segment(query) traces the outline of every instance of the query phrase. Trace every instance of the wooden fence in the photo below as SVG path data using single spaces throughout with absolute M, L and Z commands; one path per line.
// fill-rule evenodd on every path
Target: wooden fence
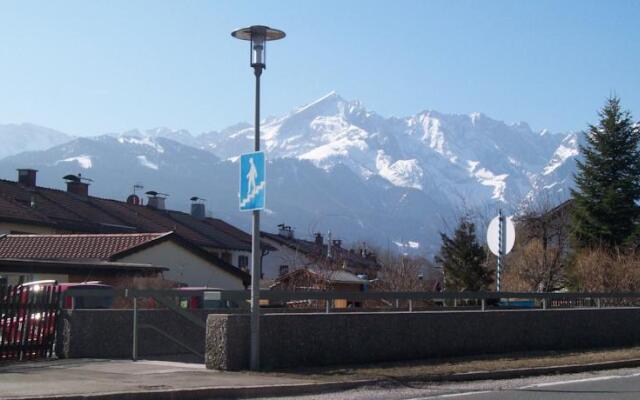
M 57 319 L 60 311 L 60 302 L 61 292 L 59 287 L 53 286 L 0 286 L 0 361 L 13 360 L 22 360 L 52 357 L 55 337 Z

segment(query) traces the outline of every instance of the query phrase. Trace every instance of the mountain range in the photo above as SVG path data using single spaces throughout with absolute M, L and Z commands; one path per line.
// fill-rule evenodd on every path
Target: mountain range
M 331 230 L 334 238 L 341 238 L 348 242 L 365 241 L 373 245 L 433 255 L 439 245 L 438 232 L 448 229 L 454 218 L 466 209 L 491 216 L 498 207 L 514 213 L 544 196 L 557 203 L 566 198 L 573 181 L 580 134 L 534 131 L 524 122 L 508 124 L 481 114 L 447 114 L 426 110 L 410 116 L 386 118 L 367 109 L 359 102 L 346 100 L 334 92 L 282 116 L 269 118 L 261 124 L 262 148 L 266 151 L 268 162 L 268 197 L 262 228 L 272 232 L 279 223 L 292 224 L 299 236 L 308 237 L 314 232 Z M 169 194 L 168 207 L 187 210 L 191 196 L 205 197 L 210 213 L 248 230 L 250 216 L 238 211 L 238 156 L 253 149 L 253 126 L 241 123 L 222 130 L 193 135 L 189 131 L 160 128 L 113 133 L 92 137 L 77 137 L 29 124 L 0 126 L 0 138 L 4 145 L 0 153 L 0 177 L 15 180 L 15 168 L 29 167 L 39 169 L 39 185 L 63 188 L 62 175 L 79 173 L 92 179 L 91 194 L 123 199 L 133 191 L 133 184 L 142 184 L 146 189 Z

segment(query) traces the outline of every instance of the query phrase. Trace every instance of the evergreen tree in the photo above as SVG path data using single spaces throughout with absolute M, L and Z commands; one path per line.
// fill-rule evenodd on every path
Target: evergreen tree
M 445 282 L 445 289 L 448 291 L 475 291 L 486 290 L 489 284 L 493 282 L 490 271 L 485 268 L 483 264 L 486 259 L 486 254 L 484 248 L 479 243 L 476 236 L 475 226 L 468 217 L 462 217 L 452 237 L 450 237 L 441 232 L 442 245 L 439 254 L 436 258 L 436 262 L 440 263 L 443 267 Z
M 636 203 L 640 198 L 640 154 L 638 146 L 640 142 L 640 129 L 633 124 L 631 114 L 627 111 L 621 110 L 619 97 L 610 97 L 599 113 L 600 119 L 598 125 L 589 125 L 589 131 L 585 133 L 587 145 L 579 147 L 583 160 L 577 160 L 577 172 L 574 176 L 576 187 L 572 192 L 573 201 L 572 222 L 573 235 L 577 246 L 581 248 L 599 246 L 610 248 L 630 243 L 634 239 L 640 217 L 640 208 Z

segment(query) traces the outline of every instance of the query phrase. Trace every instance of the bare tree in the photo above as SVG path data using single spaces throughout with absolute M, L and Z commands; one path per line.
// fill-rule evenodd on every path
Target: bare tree
M 530 205 L 522 215 L 516 218 L 516 246 L 511 254 L 507 258 L 507 266 L 504 277 L 505 287 L 509 290 L 553 292 L 566 286 L 566 267 L 567 257 L 570 247 L 570 217 L 568 204 L 564 203 L 554 206 L 547 196 Z
M 415 257 L 399 254 L 385 253 L 379 260 L 381 264 L 381 269 L 378 275 L 378 279 L 376 283 L 376 289 L 386 291 L 432 291 L 435 285 L 435 278 L 428 273 L 431 271 L 431 264 L 425 257 Z

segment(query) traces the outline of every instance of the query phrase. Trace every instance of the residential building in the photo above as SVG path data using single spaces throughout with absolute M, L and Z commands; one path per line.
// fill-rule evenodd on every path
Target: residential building
M 6 283 L 11 284 L 35 280 L 54 279 L 60 282 L 81 282 L 97 280 L 114 285 L 131 286 L 132 279 L 138 277 L 161 277 L 177 284 L 192 286 L 204 286 L 234 290 L 240 290 L 250 283 L 250 276 L 245 272 L 225 262 L 199 247 L 183 239 L 174 232 L 157 233 L 75 234 L 10 234 L 0 235 L 0 274 Z
M 277 234 L 261 232 L 262 241 L 273 247 L 277 251 L 269 252 L 263 257 L 262 271 L 264 279 L 273 280 L 302 268 L 309 268 L 319 270 L 342 270 L 371 279 L 375 278 L 380 267 L 374 254 L 364 249 L 357 250 L 343 248 L 341 240 L 325 240 L 322 234 L 316 233 L 313 241 L 297 238 L 293 229 L 289 226 L 281 224 Z
M 367 290 L 369 284 L 369 280 L 345 270 L 329 270 L 306 267 L 301 268 L 278 277 L 270 288 L 272 290 L 295 291 L 320 291 L 343 292 L 358 292 Z M 362 302 L 345 299 L 334 299 L 332 303 L 332 308 L 360 307 Z M 308 308 L 319 308 L 323 306 L 317 301 L 306 301 L 302 302 L 290 302 L 286 305 L 293 307 Z
M 121 201 L 101 198 L 89 195 L 90 182 L 79 176 L 69 175 L 64 177 L 67 187 L 66 191 L 46 188 L 37 186 L 37 171 L 30 169 L 19 169 L 17 182 L 0 180 L 0 233 L 153 233 L 173 231 L 177 237 L 202 248 L 226 262 L 241 269 L 248 269 L 249 261 L 251 257 L 251 236 L 220 219 L 206 217 L 205 205 L 194 196 L 190 213 L 165 209 L 165 196 L 154 191 L 148 191 L 147 205 L 135 194 L 129 196 L 126 201 Z M 268 252 L 269 246 L 263 246 Z

